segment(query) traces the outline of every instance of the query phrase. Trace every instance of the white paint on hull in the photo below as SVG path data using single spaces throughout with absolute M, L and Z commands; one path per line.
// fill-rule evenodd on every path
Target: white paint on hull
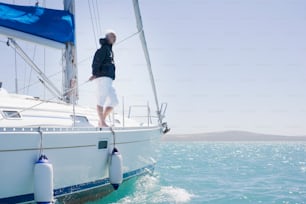
M 88 117 L 88 124 L 81 127 L 73 127 L 73 122 L 71 118 L 72 110 L 72 106 L 64 103 L 58 102 L 41 101 L 32 97 L 12 94 L 0 94 L 0 162 L 1 166 L 0 171 L 0 199 L 29 194 L 33 194 L 33 175 L 34 165 L 40 154 L 40 146 L 42 137 L 42 147 L 43 153 L 47 155 L 54 168 L 54 189 L 60 189 L 108 178 L 108 169 L 109 155 L 113 148 L 113 135 L 110 128 L 101 128 L 94 127 L 97 122 L 97 117 L 94 109 L 92 109 L 76 106 L 76 114 Z M 115 132 L 115 141 L 116 145 L 123 157 L 123 173 L 132 172 L 135 170 L 154 165 L 156 158 L 156 153 L 162 132 L 161 127 L 152 125 L 147 127 L 143 127 L 138 123 L 129 119 L 125 119 L 125 127 L 121 124 L 117 124 L 112 128 Z M 4 110 L 15 110 L 21 113 L 21 118 L 17 119 L 7 119 L 1 112 Z M 99 141 L 107 141 L 107 149 L 99 148 Z M 118 121 L 121 117 L 117 115 Z M 41 130 L 42 136 L 38 131 Z

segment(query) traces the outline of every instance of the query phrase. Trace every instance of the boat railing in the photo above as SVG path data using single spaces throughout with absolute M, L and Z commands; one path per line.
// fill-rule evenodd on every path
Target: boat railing
M 159 113 L 160 111 L 161 118 L 162 120 L 165 116 L 166 112 L 168 105 L 168 104 L 164 102 L 165 103 L 161 103 Z
M 141 119 L 145 121 L 146 121 L 148 127 L 149 126 L 152 124 L 152 119 L 151 110 L 149 104 L 145 104 L 147 105 L 130 105 L 129 108 L 128 113 L 128 117 L 126 118 L 136 118 Z M 133 112 L 131 111 L 136 109 L 142 109 L 146 110 L 146 113 L 144 115 L 140 114 L 141 115 L 137 114 L 134 114 L 135 111 Z
M 147 105 L 130 105 L 129 107 L 128 114 L 127 118 L 134 118 L 141 119 L 145 121 L 146 121 L 148 127 L 149 126 L 153 124 L 153 119 L 159 120 L 157 119 L 159 119 L 157 115 L 152 115 L 150 105 L 149 107 L 149 103 L 145 104 Z M 161 103 L 159 111 L 162 120 L 165 116 L 168 104 L 166 103 Z M 135 109 L 143 109 L 147 112 L 144 114 L 135 114 Z M 124 117 L 124 107 L 123 110 L 123 114 L 122 114 Z M 124 123 L 123 121 L 123 125 L 124 127 Z

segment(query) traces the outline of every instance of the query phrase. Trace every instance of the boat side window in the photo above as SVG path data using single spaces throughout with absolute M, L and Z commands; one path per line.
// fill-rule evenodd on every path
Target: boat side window
M 86 116 L 74 115 L 76 116 L 71 115 L 72 121 L 75 117 L 75 122 L 78 123 L 88 123 L 89 122 Z
M 18 111 L 4 110 L 2 111 L 4 118 L 9 119 L 20 119 L 21 117 L 20 113 Z

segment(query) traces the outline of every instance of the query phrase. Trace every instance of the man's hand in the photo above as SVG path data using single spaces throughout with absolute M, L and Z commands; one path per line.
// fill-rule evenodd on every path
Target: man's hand
M 92 75 L 89 79 L 89 81 L 91 81 L 97 78 L 95 77 L 97 76 Z

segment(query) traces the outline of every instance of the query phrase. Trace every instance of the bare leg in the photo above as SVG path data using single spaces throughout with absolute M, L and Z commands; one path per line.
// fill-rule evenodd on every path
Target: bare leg
M 113 111 L 113 107 L 106 107 L 103 114 L 103 120 L 104 124 L 101 125 L 105 126 L 109 126 L 105 123 L 105 120 L 109 114 Z
M 97 106 L 97 111 L 99 119 L 99 125 L 98 123 L 99 127 L 102 127 L 103 125 L 104 122 L 105 124 L 103 117 L 103 107 L 98 105 Z

